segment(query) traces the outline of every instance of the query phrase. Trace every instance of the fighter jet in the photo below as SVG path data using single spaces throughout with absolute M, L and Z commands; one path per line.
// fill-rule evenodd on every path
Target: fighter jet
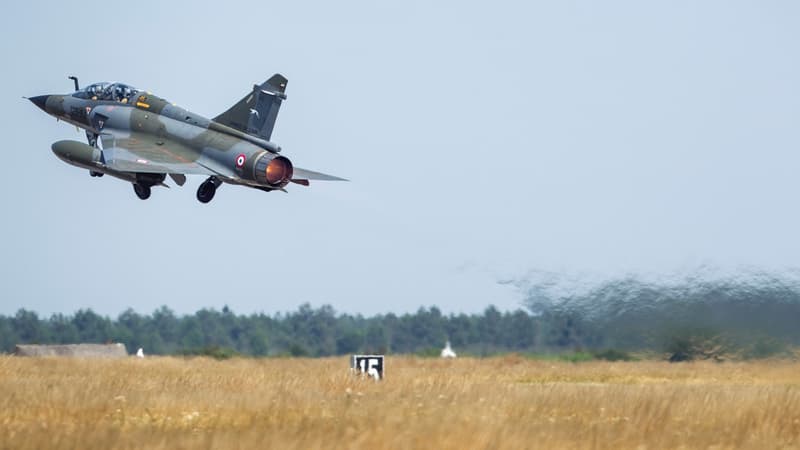
M 152 94 L 122 83 L 94 83 L 80 90 L 78 79 L 73 77 L 75 92 L 67 95 L 40 95 L 28 99 L 50 115 L 85 130 L 87 143 L 64 139 L 51 145 L 55 155 L 66 163 L 88 170 L 92 177 L 110 176 L 132 183 L 136 195 L 143 200 L 150 198 L 152 186 L 168 186 L 165 182 L 167 175 L 180 187 L 186 182 L 186 175 L 203 175 L 208 177 L 197 189 L 197 199 L 204 204 L 212 201 L 218 187 L 225 183 L 245 186 L 265 191 L 282 190 L 290 183 L 308 186 L 310 180 L 348 181 L 341 178 L 295 167 L 288 158 L 279 154 L 281 148 L 270 140 L 280 106 L 286 98 L 285 92 L 288 79 L 277 73 L 262 84 L 256 86 L 228 110 L 210 120 Z

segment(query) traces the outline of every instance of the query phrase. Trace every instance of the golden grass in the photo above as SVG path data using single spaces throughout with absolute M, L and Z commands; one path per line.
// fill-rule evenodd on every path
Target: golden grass
M 239 359 L 220 361 L 205 359 L 157 358 L 116 360 L 42 359 L 0 356 L 0 448 L 142 448 L 165 449 L 194 448 L 437 448 L 800 448 L 800 364 L 787 362 L 670 364 L 662 362 L 611 363 L 607 362 L 573 363 L 530 360 L 515 356 L 484 359 L 441 360 L 406 357 L 387 357 L 387 379 L 378 383 L 350 375 L 347 358 L 309 359 Z

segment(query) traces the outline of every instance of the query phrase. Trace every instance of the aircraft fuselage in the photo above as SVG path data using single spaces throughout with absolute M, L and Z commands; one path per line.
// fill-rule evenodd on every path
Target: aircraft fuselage
M 168 175 L 179 185 L 183 185 L 187 174 L 201 174 L 209 177 L 198 189 L 197 199 L 205 204 L 212 199 L 217 188 L 224 183 L 243 185 L 266 191 L 282 189 L 291 181 L 308 187 L 310 179 L 335 181 L 341 178 L 295 167 L 288 158 L 278 155 L 280 147 L 269 141 L 281 103 L 286 99 L 285 91 L 287 79 L 278 73 L 261 84 L 256 86 L 237 103 L 214 119 L 209 119 L 170 103 L 159 97 L 121 83 L 96 83 L 68 95 L 42 95 L 28 99 L 48 114 L 85 130 L 88 143 L 73 141 L 59 141 L 52 145 L 53 152 L 65 162 L 89 170 L 92 176 L 110 175 L 132 183 L 137 196 L 143 199 L 149 198 L 151 186 L 163 185 Z
M 136 135 L 140 133 L 155 138 L 154 142 L 164 152 L 186 161 L 196 161 L 201 154 L 220 166 L 232 168 L 241 178 L 226 178 L 224 182 L 271 188 L 276 188 L 260 181 L 254 172 L 260 159 L 266 158 L 271 160 L 280 149 L 277 145 L 243 133 L 215 122 L 149 94 L 140 94 L 133 101 L 124 103 L 113 101 L 82 99 L 67 95 L 51 95 L 45 96 L 43 109 L 52 116 L 81 128 L 101 138 L 104 147 L 113 147 L 117 139 L 129 139 L 131 145 L 136 145 Z M 54 149 L 58 157 L 71 164 L 124 179 L 131 180 L 131 176 L 123 176 L 95 161 L 82 159 L 68 159 Z M 150 159 L 143 148 L 139 153 L 143 161 L 158 162 L 158 155 L 148 155 L 155 159 Z

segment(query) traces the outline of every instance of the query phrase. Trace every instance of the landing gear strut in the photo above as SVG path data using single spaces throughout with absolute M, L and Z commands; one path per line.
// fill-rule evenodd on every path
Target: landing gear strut
M 137 183 L 133 183 L 133 187 L 136 194 L 141 200 L 145 200 L 149 198 L 151 194 L 151 188 L 152 187 Z
M 97 148 L 97 144 L 98 134 L 95 133 L 87 130 L 85 133 L 89 146 Z
M 91 147 L 98 148 L 97 143 L 98 135 L 91 131 L 87 130 L 85 132 L 88 143 Z M 90 175 L 93 177 L 101 177 L 104 175 L 102 172 L 92 171 L 90 169 Z
M 197 199 L 202 203 L 207 203 L 211 201 L 214 197 L 216 190 L 222 183 L 217 177 L 211 176 L 205 181 L 200 185 L 197 191 Z

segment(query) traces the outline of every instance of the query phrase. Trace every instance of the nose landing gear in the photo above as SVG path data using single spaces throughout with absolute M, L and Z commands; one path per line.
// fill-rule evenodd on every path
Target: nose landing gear
M 214 198 L 216 190 L 222 183 L 217 177 L 211 176 L 205 181 L 200 185 L 197 191 L 197 199 L 202 203 L 208 203 Z

